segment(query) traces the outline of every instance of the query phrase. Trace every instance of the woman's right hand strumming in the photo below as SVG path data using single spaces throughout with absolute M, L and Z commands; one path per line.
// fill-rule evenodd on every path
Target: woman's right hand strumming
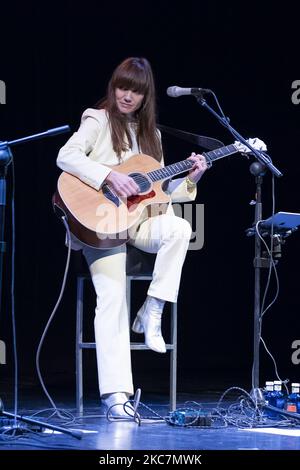
M 104 182 L 113 188 L 117 195 L 121 197 L 129 197 L 138 194 L 139 190 L 138 186 L 132 178 L 125 174 L 112 170 L 106 178 Z

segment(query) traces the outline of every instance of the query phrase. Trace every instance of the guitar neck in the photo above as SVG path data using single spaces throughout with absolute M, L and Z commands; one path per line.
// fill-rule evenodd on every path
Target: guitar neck
M 159 181 L 169 179 L 172 177 L 190 170 L 194 163 L 192 160 L 187 159 L 164 167 L 147 173 L 152 182 Z M 209 164 L 214 161 L 225 157 L 237 152 L 238 151 L 234 143 L 229 145 L 222 147 L 212 151 L 206 152 L 201 153 L 206 159 Z

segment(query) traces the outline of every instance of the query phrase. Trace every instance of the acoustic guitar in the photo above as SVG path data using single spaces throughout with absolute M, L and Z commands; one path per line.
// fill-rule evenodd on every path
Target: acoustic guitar
M 84 183 L 79 179 L 66 172 L 62 173 L 58 179 L 57 190 L 53 197 L 53 203 L 55 210 L 59 209 L 65 215 L 71 231 L 80 241 L 89 246 L 102 249 L 112 248 L 126 243 L 130 237 L 129 232 L 145 218 L 151 216 L 165 213 L 171 198 L 166 192 L 168 179 L 188 171 L 193 167 L 193 161 L 188 159 L 163 167 L 152 157 L 142 154 L 136 154 L 122 164 L 112 167 L 117 171 L 130 175 L 139 187 L 139 194 L 128 198 L 119 197 L 108 184 L 103 184 L 100 190 L 98 191 Z M 251 152 L 247 147 L 236 141 L 236 143 L 207 152 L 202 153 L 205 157 L 209 166 L 215 161 L 238 152 L 245 153 Z M 255 149 L 266 150 L 265 143 L 256 138 L 247 140 Z

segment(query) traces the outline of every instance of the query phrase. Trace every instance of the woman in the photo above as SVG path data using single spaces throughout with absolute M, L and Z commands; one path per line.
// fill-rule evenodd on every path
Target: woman
M 62 170 L 72 174 L 98 191 L 104 183 L 109 185 L 119 197 L 128 197 L 138 194 L 138 186 L 132 178 L 119 172 L 117 165 L 129 159 L 132 155 L 140 153 L 152 156 L 163 165 L 163 160 L 160 133 L 156 128 L 155 117 L 155 91 L 153 75 L 149 62 L 144 58 L 127 58 L 114 71 L 108 85 L 106 97 L 98 103 L 97 109 L 87 109 L 82 116 L 80 127 L 60 150 L 57 163 Z M 97 297 L 96 317 L 94 322 L 100 394 L 103 402 L 109 407 L 118 403 L 112 410 L 115 415 L 125 415 L 122 405 L 133 392 L 130 351 L 130 343 L 126 302 L 126 245 L 108 250 L 95 249 L 82 244 L 73 237 L 73 249 L 81 249 L 88 263 Z M 148 295 L 133 324 L 133 330 L 138 333 L 144 333 L 147 346 L 155 351 L 162 353 L 167 352 L 161 332 L 161 317 L 165 301 L 176 302 L 180 280 L 181 271 L 190 239 L 191 229 L 187 221 L 175 216 L 170 204 L 166 214 L 146 218 L 141 222 L 130 243 L 143 251 L 157 253 L 153 274 L 153 279 L 149 287 Z M 187 178 L 181 178 L 170 182 L 168 188 L 173 202 L 181 202 L 194 200 L 196 196 L 196 184 L 207 168 L 205 158 L 200 155 L 191 154 L 194 165 Z M 113 169 L 105 165 L 117 166 Z

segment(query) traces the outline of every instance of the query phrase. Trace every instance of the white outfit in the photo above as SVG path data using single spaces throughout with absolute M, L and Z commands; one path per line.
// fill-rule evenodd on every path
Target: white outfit
M 87 247 L 73 237 L 72 248 L 82 250 L 89 266 L 97 298 L 95 322 L 95 335 L 100 395 L 116 392 L 133 393 L 130 352 L 129 326 L 126 299 L 126 245 L 108 250 L 103 250 Z M 182 267 L 186 254 L 192 229 L 187 221 L 175 216 L 170 204 L 166 214 L 144 220 L 130 243 L 143 251 L 157 254 L 152 280 L 147 295 L 175 303 L 177 298 Z M 118 159 L 113 149 L 107 115 L 104 110 L 87 109 L 83 114 L 80 127 L 60 150 L 57 160 L 58 166 L 63 170 L 76 176 L 98 191 L 111 169 L 103 165 L 118 165 Z M 185 179 L 181 178 L 171 182 L 169 186 L 170 195 L 173 202 L 181 202 L 195 200 L 196 190 L 188 192 Z M 132 149 L 122 153 L 122 163 L 139 151 L 134 133 L 132 131 Z

